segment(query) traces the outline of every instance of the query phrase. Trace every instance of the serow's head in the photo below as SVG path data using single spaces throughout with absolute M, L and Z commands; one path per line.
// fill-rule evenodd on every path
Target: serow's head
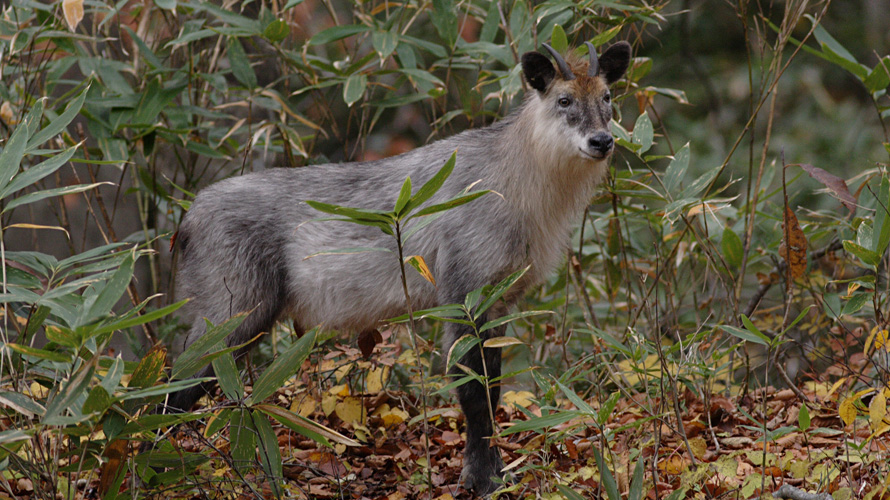
M 615 146 L 611 131 L 612 106 L 609 86 L 623 76 L 627 69 L 631 56 L 631 45 L 622 41 L 611 46 L 598 57 L 592 44 L 585 42 L 590 52 L 587 59 L 565 59 L 548 44 L 543 45 L 554 59 L 556 66 L 543 54 L 536 52 L 524 53 L 521 62 L 526 81 L 537 92 L 540 99 L 535 105 L 542 106 L 537 116 L 547 123 L 540 123 L 541 130 L 547 130 L 549 136 L 561 142 L 566 152 L 593 161 L 605 160 L 612 152 Z

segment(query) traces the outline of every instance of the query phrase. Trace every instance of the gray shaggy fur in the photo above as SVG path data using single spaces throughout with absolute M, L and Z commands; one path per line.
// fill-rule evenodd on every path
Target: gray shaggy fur
M 239 312 L 254 310 L 228 340 L 229 345 L 244 343 L 283 318 L 292 318 L 298 331 L 320 325 L 324 328 L 357 332 L 377 327 L 380 321 L 406 312 L 397 259 L 392 253 L 380 252 L 306 257 L 320 252 L 348 247 L 383 247 L 395 250 L 394 240 L 374 228 L 344 222 L 308 221 L 323 216 L 303 202 L 308 199 L 346 206 L 391 210 L 404 178 L 411 176 L 413 186 L 421 186 L 457 151 L 456 169 L 429 204 L 445 201 L 478 181 L 474 189 L 489 189 L 495 192 L 448 212 L 406 241 L 406 255 L 422 255 L 438 282 L 436 287 L 411 271 L 408 286 L 416 309 L 464 301 L 465 294 L 481 286 L 496 283 L 520 268 L 532 268 L 498 307 L 492 309 L 483 322 L 502 314 L 528 287 L 540 282 L 562 262 L 573 225 L 606 172 L 612 147 L 608 85 L 625 73 L 631 48 L 624 42 L 614 45 L 600 57 L 600 75 L 589 77 L 585 60 L 567 61 L 577 77 L 567 81 L 541 53 L 523 55 L 523 72 L 532 88 L 521 107 L 493 126 L 464 132 L 396 157 L 364 163 L 331 164 L 293 169 L 271 169 L 222 181 L 201 191 L 184 219 L 178 235 L 180 296 L 192 298 L 187 307 L 192 327 L 183 345 L 194 343 L 205 331 L 203 317 L 217 324 Z M 492 432 L 486 397 L 497 405 L 500 389 L 494 386 L 487 397 L 481 383 L 466 383 L 456 391 L 468 422 L 463 477 L 465 486 L 480 493 L 492 492 L 503 465 L 498 451 L 488 443 Z M 198 387 L 172 395 L 168 406 L 188 411 L 206 388 Z M 462 325 L 447 324 L 443 352 L 470 329 Z M 500 350 L 484 350 L 490 378 L 500 376 Z M 462 363 L 482 374 L 481 356 L 478 349 L 466 355 Z M 503 328 L 487 334 L 503 335 Z M 213 374 L 210 366 L 201 375 Z

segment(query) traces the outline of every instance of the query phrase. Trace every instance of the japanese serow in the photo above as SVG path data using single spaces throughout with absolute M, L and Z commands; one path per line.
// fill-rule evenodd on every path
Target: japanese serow
M 227 340 L 229 345 L 243 344 L 287 317 L 293 320 L 297 331 L 321 325 L 326 329 L 359 332 L 376 328 L 380 321 L 406 313 L 398 259 L 385 251 L 305 257 L 346 247 L 381 247 L 395 250 L 395 240 L 374 227 L 327 220 L 303 201 L 312 200 L 344 206 L 391 210 L 404 180 L 409 176 L 416 187 L 429 180 L 457 150 L 455 169 L 428 204 L 440 203 L 460 194 L 468 186 L 495 192 L 446 212 L 406 241 L 405 255 L 421 255 L 437 280 L 435 286 L 416 273 L 409 273 L 408 287 L 415 309 L 463 302 L 468 292 L 499 281 L 525 266 L 530 269 L 497 306 L 486 311 L 482 323 L 498 317 L 530 287 L 543 281 L 563 261 L 575 220 L 579 218 L 604 175 L 615 143 L 609 129 L 612 112 L 610 86 L 624 75 L 631 57 L 631 45 L 619 41 L 598 57 L 591 44 L 589 58 L 565 58 L 545 44 L 556 65 L 542 53 L 530 52 L 521 56 L 522 71 L 531 89 L 519 108 L 492 126 L 467 131 L 395 157 L 367 162 L 270 169 L 224 180 L 201 191 L 184 218 L 176 242 L 179 253 L 179 296 L 192 298 L 187 308 L 192 327 L 184 341 L 188 346 L 205 333 L 205 318 L 216 324 L 239 312 L 253 311 Z M 494 490 L 503 465 L 499 451 L 489 443 L 493 430 L 487 405 L 496 405 L 501 391 L 496 384 L 487 392 L 482 384 L 470 381 L 456 390 L 467 424 L 462 480 L 466 488 L 485 495 Z M 489 378 L 500 376 L 500 350 L 475 347 L 458 362 L 482 374 L 484 355 Z M 167 405 L 188 411 L 207 388 L 199 386 L 173 394 Z M 460 337 L 474 331 L 468 325 L 446 324 L 443 353 Z M 485 332 L 486 337 L 503 335 L 504 327 Z M 211 366 L 198 375 L 212 376 Z

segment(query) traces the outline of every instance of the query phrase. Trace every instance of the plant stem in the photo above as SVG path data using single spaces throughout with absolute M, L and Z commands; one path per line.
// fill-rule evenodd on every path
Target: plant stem
M 394 224 L 396 241 L 398 250 L 400 273 L 403 291 L 405 297 L 409 321 L 408 322 L 409 336 L 418 364 L 418 368 L 420 372 L 421 404 L 421 408 L 423 416 L 423 423 L 424 445 L 426 461 L 426 472 L 430 498 L 432 498 L 433 492 L 433 487 L 431 471 L 432 462 L 431 457 L 429 435 L 429 424 L 427 412 L 427 395 L 423 373 L 423 365 L 420 359 L 412 306 L 410 294 L 407 285 L 406 272 L 403 251 L 403 244 L 400 221 L 396 220 Z

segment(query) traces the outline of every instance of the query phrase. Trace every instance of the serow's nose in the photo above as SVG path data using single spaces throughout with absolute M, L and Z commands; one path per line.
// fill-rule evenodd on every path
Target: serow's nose
M 614 141 L 611 135 L 605 132 L 598 132 L 588 139 L 588 144 L 591 150 L 594 150 L 606 154 L 610 152 L 614 145 Z

